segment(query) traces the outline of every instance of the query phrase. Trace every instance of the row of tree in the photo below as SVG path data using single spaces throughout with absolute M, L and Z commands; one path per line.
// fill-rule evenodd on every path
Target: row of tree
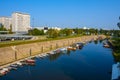
M 82 35 L 92 35 L 103 34 L 109 36 L 120 36 L 120 30 L 106 30 L 100 29 L 100 30 L 93 28 L 88 29 L 76 28 L 71 29 L 69 28 L 65 28 L 60 30 L 54 29 L 48 29 L 47 33 L 46 31 L 45 33 L 44 30 L 40 30 L 35 28 L 36 29 L 29 30 L 28 33 L 30 35 L 46 35 L 50 38 L 63 37 L 67 36 Z M 11 28 L 8 30 L 4 27 L 5 26 L 1 24 L 0 27 L 0 31 L 5 31 L 9 31 L 9 33 L 12 33 L 12 25 Z M 116 24 L 120 27 L 120 23 Z
M 92 28 L 90 29 L 74 28 L 75 29 L 73 29 L 65 28 L 60 30 L 54 29 L 50 29 L 45 33 L 44 34 L 44 30 L 32 29 L 34 30 L 29 30 L 29 34 L 32 35 L 46 35 L 50 38 L 62 37 L 69 36 L 82 35 L 94 35 L 103 34 L 109 36 L 119 36 L 120 34 L 120 30 L 106 30 L 100 29 L 100 30 Z

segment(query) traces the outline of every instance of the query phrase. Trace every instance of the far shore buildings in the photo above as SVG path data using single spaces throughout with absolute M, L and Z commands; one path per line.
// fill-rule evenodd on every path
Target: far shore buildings
M 3 26 L 7 29 L 10 29 L 10 26 L 12 26 L 12 32 L 19 33 L 27 33 L 30 28 L 31 28 L 30 25 L 30 15 L 25 13 L 18 12 L 14 12 L 14 14 L 13 12 L 11 17 L 0 17 L 0 24 L 5 25 Z
M 45 33 L 50 29 L 55 29 L 59 31 L 60 30 L 62 29 L 58 27 L 34 27 L 31 29 L 35 29 L 35 28 L 40 30 L 44 30 L 44 34 Z
M 0 24 L 2 24 L 6 29 L 10 29 L 10 27 L 12 23 L 12 18 L 10 17 L 0 17 Z

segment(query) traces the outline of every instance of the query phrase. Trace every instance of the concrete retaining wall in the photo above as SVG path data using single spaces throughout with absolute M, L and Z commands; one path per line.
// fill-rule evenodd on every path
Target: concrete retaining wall
M 95 39 L 99 36 L 84 36 L 82 37 L 72 38 L 59 40 L 49 41 L 44 42 L 40 42 L 28 44 L 13 46 L 8 47 L 0 48 L 0 65 L 2 65 L 18 60 L 23 58 L 28 57 L 31 55 L 35 55 L 38 54 L 52 50 L 56 49 L 57 48 L 67 46 L 72 44 L 76 42 L 84 42 L 92 40 L 90 39 Z M 103 38 L 105 38 L 105 36 L 103 35 L 100 36 Z

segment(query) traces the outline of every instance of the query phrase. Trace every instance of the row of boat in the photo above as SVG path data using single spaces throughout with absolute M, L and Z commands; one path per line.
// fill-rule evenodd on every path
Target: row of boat
M 68 47 L 67 46 L 67 50 L 72 50 L 81 49 L 82 48 L 84 44 L 82 43 L 76 43 L 72 45 Z
M 29 66 L 33 65 L 31 66 L 35 65 L 35 58 L 42 58 L 53 54 L 60 53 L 65 53 L 69 50 L 73 50 L 80 49 L 83 47 L 83 43 L 76 43 L 68 47 L 62 48 L 57 49 L 47 53 L 43 53 L 38 55 L 27 58 L 17 62 L 10 64 L 7 66 L 3 68 L 0 68 L 0 76 L 4 76 L 5 75 L 12 70 L 17 70 L 17 68 L 18 68 L 25 65 L 31 65 Z
M 15 63 L 9 64 L 9 65 L 5 67 L 0 69 L 0 77 L 5 75 L 12 70 L 17 70 L 18 68 L 23 66 L 24 65 L 35 65 L 35 60 L 30 58 L 26 59 L 19 61 Z

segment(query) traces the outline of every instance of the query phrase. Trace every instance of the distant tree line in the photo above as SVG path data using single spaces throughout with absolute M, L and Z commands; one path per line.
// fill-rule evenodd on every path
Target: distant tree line
M 63 37 L 69 36 L 84 35 L 95 35 L 102 34 L 108 36 L 120 36 L 120 30 L 108 30 L 100 29 L 100 30 L 93 28 L 88 29 L 76 28 L 72 29 L 68 28 L 60 29 L 62 30 L 52 29 L 47 29 L 49 30 L 45 33 L 44 34 L 44 30 L 40 30 L 35 28 L 36 29 L 29 30 L 29 34 L 32 35 L 47 35 L 48 38 L 52 38 Z
M 30 35 L 44 35 L 44 30 L 40 30 L 36 28 L 35 29 L 29 30 L 28 33 Z
M 69 36 L 84 35 L 96 35 L 101 34 L 109 36 L 120 36 L 120 30 L 110 30 L 98 29 L 100 30 L 93 28 L 88 29 L 78 28 L 72 28 L 74 29 L 70 28 L 65 28 L 60 30 L 54 29 L 48 29 L 48 30 L 45 34 L 44 30 L 40 30 L 36 28 L 34 29 L 32 29 L 28 31 L 28 34 L 31 35 L 47 35 L 48 38 L 52 38 L 63 37 Z M 0 24 L 0 31 L 9 31 L 9 33 L 12 33 L 12 25 L 10 25 L 10 29 L 7 30 L 4 26 L 5 25 Z M 120 22 L 119 21 L 117 25 L 118 25 L 119 28 L 120 26 Z

